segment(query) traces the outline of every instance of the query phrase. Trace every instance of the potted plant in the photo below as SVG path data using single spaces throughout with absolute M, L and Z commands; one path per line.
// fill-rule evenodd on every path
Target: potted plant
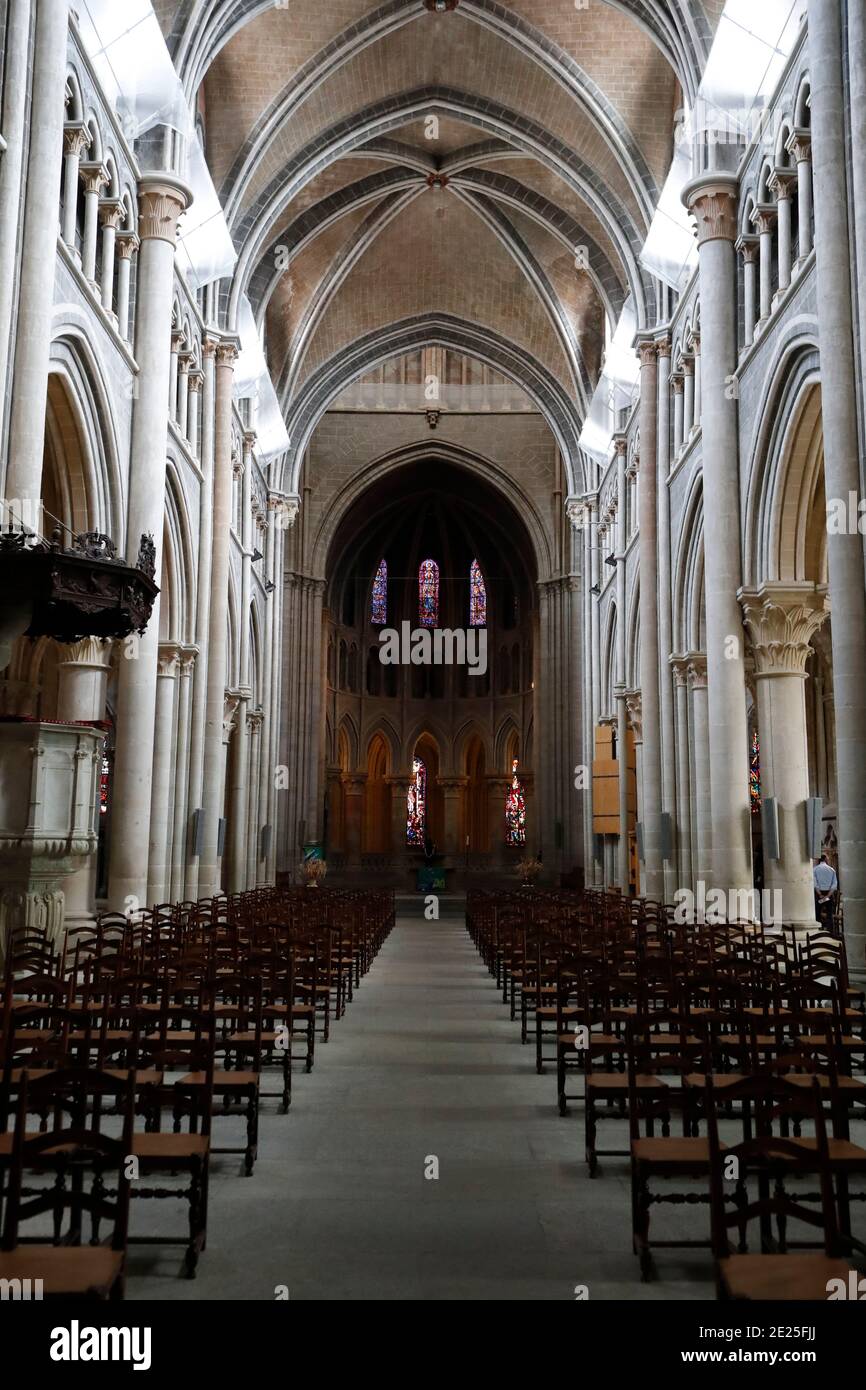
M 327 863 L 324 859 L 311 858 L 303 860 L 301 867 L 306 881 L 306 886 L 310 888 L 318 888 L 325 877 L 327 872 Z
M 541 860 L 534 857 L 525 856 L 518 864 L 518 869 L 520 874 L 523 887 L 527 888 L 532 887 L 542 868 Z

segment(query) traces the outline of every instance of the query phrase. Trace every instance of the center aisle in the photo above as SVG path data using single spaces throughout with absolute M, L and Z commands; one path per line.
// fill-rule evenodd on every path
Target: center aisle
M 612 1159 L 601 1177 L 590 1182 L 583 1159 L 583 1116 L 557 1117 L 552 1066 L 542 1078 L 534 1073 L 534 1048 L 521 1046 L 518 1032 L 465 931 L 463 901 L 442 899 L 442 920 L 427 922 L 422 900 L 402 902 L 396 926 L 327 1045 L 318 1045 L 313 1074 L 296 1072 L 291 1115 L 275 1115 L 273 1101 L 263 1105 L 259 1158 L 253 1178 L 240 1178 L 232 1159 L 217 1157 L 212 1175 L 208 1245 L 194 1283 L 177 1278 L 173 1255 L 140 1250 L 131 1253 L 128 1298 L 273 1299 L 279 1285 L 295 1300 L 572 1300 L 576 1285 L 588 1285 L 590 1299 L 709 1297 L 707 1283 L 685 1283 L 686 1269 L 670 1268 L 660 1284 L 641 1286 L 630 1247 L 629 1182 L 626 1162 Z

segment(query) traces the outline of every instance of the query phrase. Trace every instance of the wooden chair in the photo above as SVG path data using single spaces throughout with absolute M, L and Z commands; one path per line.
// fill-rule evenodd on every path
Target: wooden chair
M 724 1146 L 719 1139 L 719 1094 L 708 1077 L 705 1090 L 705 1112 L 707 1117 L 712 1245 L 716 1263 L 717 1288 L 719 1299 L 756 1301 L 827 1300 L 830 1279 L 847 1279 L 851 1267 L 842 1256 L 830 1173 L 827 1137 L 818 1082 L 814 1081 L 811 1090 L 795 1087 L 780 1077 L 764 1074 L 738 1082 L 733 1094 L 756 1112 L 757 1134 L 739 1143 Z M 806 1152 L 800 1142 L 772 1133 L 772 1122 L 782 1113 L 811 1121 L 815 1131 L 814 1151 Z M 823 1230 L 823 1253 L 789 1253 L 788 1224 L 792 1219 Z M 817 1172 L 820 1180 L 820 1210 L 808 1206 L 791 1195 L 784 1182 Z M 748 1253 L 748 1225 L 757 1219 L 760 1229 L 761 1252 Z M 736 1173 L 733 1209 L 726 1208 L 725 1171 Z M 735 1226 L 739 1235 L 734 1249 L 728 1234 Z
M 135 1094 L 132 1079 L 123 1082 L 92 1070 L 60 1069 L 39 1078 L 22 1077 L 15 1126 L 0 1261 L 0 1281 L 39 1281 L 45 1299 L 122 1299 L 124 1295 L 125 1261 L 131 1188 L 128 1159 L 133 1143 Z M 54 1243 L 24 1242 L 21 1233 L 22 1222 L 51 1212 L 54 1226 Z M 100 1125 L 103 1103 L 110 1096 L 123 1119 L 120 1137 L 106 1133 Z M 27 1132 L 28 1117 L 33 1107 L 54 1117 L 54 1126 L 42 1133 Z M 35 1172 L 54 1176 L 50 1185 L 25 1196 L 23 1175 Z M 91 1245 L 82 1245 L 82 1218 L 89 1213 L 92 1225 Z M 107 1243 L 98 1243 L 100 1222 L 111 1221 L 111 1233 Z M 63 1232 L 63 1215 L 70 1212 L 70 1230 Z M 106 1178 L 116 1184 L 113 1193 L 106 1184 Z

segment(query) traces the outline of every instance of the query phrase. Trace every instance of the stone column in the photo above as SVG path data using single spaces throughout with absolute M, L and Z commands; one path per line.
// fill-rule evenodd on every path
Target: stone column
M 46 405 L 54 289 L 54 268 L 57 246 L 64 117 L 69 14 L 68 0 L 42 0 L 36 11 L 31 88 L 26 92 L 27 58 L 16 77 L 6 82 L 6 99 L 16 106 L 20 87 L 25 89 L 32 121 L 26 171 L 26 199 L 17 283 L 18 299 L 14 338 L 14 373 L 11 397 L 7 471 L 4 496 L 35 505 L 41 494 Z M 21 193 L 20 180 L 14 191 L 14 206 L 2 229 L 11 236 L 10 251 L 18 240 L 17 222 Z M 13 26 L 23 22 L 28 33 L 30 16 L 23 17 L 17 5 L 9 19 Z M 6 54 L 6 72 L 8 78 L 10 56 L 23 56 L 18 46 Z M 21 41 L 20 27 L 14 37 Z M 4 316 L 9 310 L 4 298 Z
M 498 774 L 488 774 L 486 778 L 488 801 L 488 840 L 491 870 L 502 872 L 506 862 L 505 843 L 505 810 L 506 798 L 511 785 L 511 778 Z
M 822 374 L 822 413 L 826 499 L 846 504 L 851 494 L 861 497 L 855 359 L 851 288 L 852 246 L 849 236 L 846 176 L 846 98 L 842 75 L 842 19 L 838 0 L 808 0 L 808 41 L 810 60 L 818 319 Z M 862 968 L 866 938 L 866 598 L 863 575 L 863 538 L 855 531 L 851 534 L 828 534 L 827 551 L 831 600 L 834 700 L 837 717 L 836 744 L 840 878 L 849 961 L 856 968 Z
M 346 868 L 356 871 L 360 868 L 365 790 L 367 781 L 367 773 L 350 773 L 343 775 L 341 779 L 344 799 L 344 848 L 346 856 Z
M 694 409 L 695 386 L 694 379 L 694 360 L 686 355 L 683 360 L 683 378 L 684 382 L 683 397 L 683 414 L 682 433 L 685 443 L 690 439 L 695 424 Z
M 619 836 L 617 870 L 617 880 L 624 895 L 628 893 L 629 881 L 627 778 L 624 774 L 623 756 L 626 748 L 627 712 L 625 699 L 626 679 L 626 660 L 627 612 L 625 563 L 626 537 L 626 466 L 627 440 L 622 434 L 614 437 L 617 469 L 617 506 L 614 534 L 614 554 L 617 561 L 616 584 L 617 621 L 615 679 L 615 698 L 618 746 L 620 750 L 620 769 L 618 807 L 619 811 Z
M 676 714 L 676 833 L 678 860 L 678 888 L 693 890 L 691 839 L 691 805 L 689 721 L 688 664 L 683 657 L 671 655 L 670 660 L 675 686 Z
M 251 711 L 247 717 L 249 751 L 248 806 L 246 843 L 247 853 L 246 876 L 246 887 L 250 889 L 256 886 L 258 875 L 260 840 L 260 833 L 262 822 L 262 811 L 259 791 L 260 783 L 262 748 L 262 731 L 264 720 L 264 712 L 260 707 Z
M 72 723 L 96 723 L 104 720 L 112 644 L 93 637 L 88 637 L 63 648 L 63 658 L 58 668 L 57 721 Z M 64 921 L 67 929 L 95 921 L 95 905 L 97 856 L 95 852 L 83 859 L 80 866 L 64 883 L 65 907 Z
M 464 776 L 444 777 L 439 776 L 438 783 L 443 795 L 444 851 L 451 860 L 453 867 L 460 868 L 464 847 L 460 829 L 460 818 L 465 788 L 468 783 L 468 778 Z
M 170 867 L 169 848 L 171 837 L 173 788 L 176 741 L 175 713 L 177 680 L 180 664 L 180 647 L 175 643 L 161 643 L 159 647 L 153 750 L 153 773 L 147 895 L 149 906 L 165 903 L 170 885 Z
M 692 433 L 700 428 L 702 416 L 702 392 L 701 369 L 700 335 L 696 333 L 692 335 L 692 340 L 694 372 L 694 389 L 693 420 Z
M 190 372 L 188 376 L 188 422 L 187 435 L 192 455 L 198 458 L 199 436 L 199 417 L 202 387 L 204 380 L 204 374 L 199 368 Z
M 657 456 L 657 348 L 655 342 L 641 339 L 638 346 L 641 364 L 640 403 L 641 454 L 638 478 L 640 593 L 640 684 L 642 704 L 643 744 L 642 760 L 643 800 L 644 896 L 660 902 L 664 896 L 661 832 L 662 796 L 660 687 L 658 617 Z
M 773 234 L 776 218 L 776 210 L 773 205 L 759 204 L 752 215 L 752 223 L 756 227 L 759 239 L 759 301 L 761 326 L 769 318 L 772 307 Z
M 130 312 L 130 294 L 132 258 L 140 246 L 139 238 L 133 232 L 121 232 L 117 234 L 115 245 L 117 260 L 117 313 L 118 329 L 122 338 L 127 342 L 131 341 Z
M 806 128 L 797 128 L 791 134 L 786 147 L 795 159 L 797 168 L 798 216 L 798 264 L 803 262 L 809 255 L 813 248 L 812 225 L 812 190 L 811 131 Z
M 627 691 L 626 700 L 628 715 L 628 724 L 633 736 L 635 758 L 636 822 L 641 825 L 644 836 L 645 814 L 643 744 L 642 694 L 640 690 Z M 643 859 L 639 858 L 639 871 L 640 879 L 638 890 L 639 896 L 647 896 L 645 863 L 646 853 L 644 839 L 644 850 Z M 627 744 L 621 751 L 621 770 L 627 771 Z
M 795 177 L 792 170 L 782 167 L 775 170 L 769 182 L 770 191 L 776 196 L 776 210 L 778 222 L 778 255 L 779 263 L 778 286 L 780 293 L 788 288 L 791 281 L 792 255 L 792 223 L 791 192 Z
M 26 122 L 31 94 L 25 81 L 8 81 L 4 93 L 2 120 L 2 134 L 4 145 L 0 159 L 0 381 L 6 383 L 12 338 L 11 329 L 14 304 L 19 282 L 19 252 L 22 248 L 21 225 L 22 178 L 26 145 Z M 10 0 L 6 7 L 6 26 L 4 36 L 4 72 L 27 72 L 30 60 L 31 0 Z M 0 451 L 0 496 L 13 496 L 4 485 L 6 461 Z M 5 392 L 0 392 L 0 439 L 4 435 L 6 403 Z
M 391 796 L 391 855 L 394 866 L 398 873 L 404 873 L 406 868 L 407 842 L 406 838 L 407 798 L 409 785 L 412 775 L 410 771 L 386 776 L 384 780 L 390 788 Z
M 166 174 L 146 174 L 141 178 L 139 203 L 141 247 L 138 286 L 136 357 L 139 367 L 138 391 L 133 416 L 126 556 L 135 563 L 142 536 L 151 536 L 155 551 L 155 575 L 160 576 L 165 502 L 166 446 L 165 404 L 168 378 L 175 247 L 178 220 L 188 204 L 189 190 Z M 155 719 L 160 601 L 157 597 L 148 627 L 138 646 L 136 659 L 121 660 L 119 678 L 109 890 L 112 909 L 136 911 L 145 905 L 148 877 L 145 847 L 149 843 L 152 781 L 151 736 Z
M 214 461 L 212 505 L 212 550 L 207 644 L 208 658 L 202 801 L 204 823 L 199 870 L 199 896 L 211 896 L 219 891 L 221 880 L 218 849 L 219 821 L 223 814 L 222 792 L 225 775 L 223 729 L 228 658 L 228 595 L 232 484 L 232 392 L 234 364 L 239 353 L 236 340 L 223 339 L 216 348 Z
M 748 738 L 742 622 L 737 594 L 741 584 L 737 407 L 728 383 L 737 361 L 734 239 L 736 235 L 737 177 L 719 172 L 709 172 L 687 185 L 682 196 L 698 223 L 703 359 L 703 464 L 704 486 L 706 628 L 713 843 L 713 884 L 725 891 L 752 890 L 750 809 L 748 795 Z
M 669 661 L 672 643 L 672 603 L 669 473 L 670 465 L 670 390 L 671 340 L 665 335 L 657 344 L 658 362 L 658 399 L 659 403 L 657 476 L 658 498 L 658 602 L 662 779 L 662 809 L 673 817 L 676 806 L 676 775 L 673 690 Z M 671 902 L 678 883 L 676 848 L 673 844 L 670 858 L 664 861 L 665 901 Z M 695 415 L 700 409 L 699 339 L 695 336 Z
M 170 419 L 176 422 L 178 417 L 178 382 L 180 353 L 185 340 L 183 332 L 176 329 L 171 333 L 171 345 L 168 394 L 168 411 Z
M 109 315 L 113 313 L 115 271 L 115 253 L 117 233 L 125 211 L 124 205 L 120 200 L 106 199 L 99 204 L 99 216 L 102 229 L 101 300 L 104 309 Z
M 207 648 L 210 605 L 211 570 L 213 544 L 212 533 L 213 517 L 212 513 L 215 409 L 215 366 L 218 338 L 206 333 L 202 343 L 203 374 L 201 448 L 200 457 L 202 476 L 200 491 L 197 593 L 195 631 L 200 653 L 196 666 L 192 697 L 190 741 L 189 806 L 192 812 L 203 809 L 203 771 L 205 730 L 207 714 L 207 677 L 208 657 Z M 190 854 L 187 861 L 184 896 L 191 901 L 198 897 L 200 855 Z
M 751 639 L 755 661 L 762 795 L 777 801 L 780 858 L 774 861 L 765 855 L 765 888 L 780 891 L 783 924 L 798 928 L 815 927 L 812 863 L 806 839 L 805 803 L 810 795 L 805 697 L 806 661 L 810 654 L 810 639 L 826 618 L 828 610 L 826 591 L 813 584 L 766 583 L 758 590 L 741 591 L 744 620 Z
M 191 352 L 185 352 L 180 355 L 178 366 L 177 413 L 177 423 L 180 434 L 186 439 L 188 435 L 189 381 L 189 375 L 193 360 Z
M 100 161 L 81 163 L 80 171 L 84 187 L 84 221 L 82 255 L 82 272 L 96 293 L 100 290 L 96 280 L 96 262 L 99 220 L 99 208 L 102 191 L 110 181 L 108 171 Z
M 76 244 L 76 221 L 79 180 L 79 171 L 81 155 L 90 145 L 91 135 L 85 123 L 81 121 L 67 124 L 64 128 L 63 221 L 62 233 L 64 241 L 76 258 L 80 261 L 80 254 Z
M 682 450 L 684 434 L 684 375 L 678 371 L 670 377 L 674 396 L 674 415 L 673 438 L 674 457 L 676 458 Z
M 756 264 L 758 252 L 758 237 L 744 235 L 738 238 L 736 245 L 743 262 L 744 288 L 744 345 L 748 348 L 754 341 L 757 297 L 756 290 Z
M 707 672 L 707 657 L 703 654 L 691 653 L 686 657 L 688 679 L 692 700 L 692 721 L 694 749 L 694 781 L 693 796 L 696 838 L 693 872 L 695 882 L 701 881 L 708 886 L 712 884 L 713 853 L 713 820 L 711 790 L 711 758 Z M 719 886 L 725 881 L 716 875 Z
M 228 861 L 228 892 L 239 893 L 246 889 L 248 808 L 249 742 L 248 715 L 251 692 L 248 686 L 244 686 L 237 693 L 237 707 L 233 742 L 230 791 L 228 800 L 229 808 L 231 840 Z
M 593 599 L 590 589 L 591 581 L 591 525 L 589 508 L 585 498 L 573 512 L 582 536 L 582 557 L 581 574 L 582 596 L 583 727 L 584 732 L 582 762 L 586 771 L 584 792 L 584 862 L 585 880 L 588 885 L 595 882 L 596 867 L 594 858 L 593 805 L 591 769 L 594 753 L 594 732 L 595 714 L 592 695 L 593 685 L 591 637 L 591 614 Z M 495 842 L 491 839 L 491 852 Z
M 184 881 L 189 849 L 190 731 L 190 714 L 191 690 L 198 650 L 194 645 L 180 648 L 180 657 L 177 699 L 177 732 L 174 777 L 174 807 L 171 861 L 171 901 L 181 901 L 184 897 Z

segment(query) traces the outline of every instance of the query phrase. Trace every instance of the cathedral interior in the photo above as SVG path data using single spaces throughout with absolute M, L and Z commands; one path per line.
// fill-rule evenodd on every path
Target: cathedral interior
M 0 1214 L 0 1284 L 6 1296 L 146 1300 L 626 1300 L 831 1301 L 866 1269 L 862 1193 L 866 1164 L 866 385 L 866 0 L 23 0 L 0 0 Z M 143 1186 L 180 1178 L 173 1202 L 135 1202 Z M 820 1228 L 809 1254 L 786 1234 L 789 1220 Z M 724 1147 L 743 1158 L 735 1189 L 719 1176 Z M 102 1197 L 114 1150 L 134 1160 Z M 761 1228 L 747 1244 L 732 1209 Z

